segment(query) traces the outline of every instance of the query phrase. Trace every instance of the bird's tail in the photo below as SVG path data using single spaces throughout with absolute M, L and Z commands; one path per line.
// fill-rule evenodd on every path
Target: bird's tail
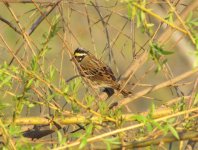
M 121 89 L 121 94 L 125 97 L 126 97 L 132 94 L 131 92 L 125 89 L 123 89 L 122 91 Z
M 132 94 L 133 93 L 129 91 L 125 88 L 120 87 L 120 86 L 121 85 L 117 86 L 113 89 L 115 89 L 125 97 L 126 97 Z

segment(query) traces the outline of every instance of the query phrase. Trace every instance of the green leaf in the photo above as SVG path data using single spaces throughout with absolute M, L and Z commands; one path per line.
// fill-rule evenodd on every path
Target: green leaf
M 89 95 L 85 97 L 85 100 L 88 107 L 90 107 L 94 101 L 95 99 L 95 97 L 91 95 Z
M 70 88 L 73 93 L 77 93 L 77 91 L 80 87 L 81 83 L 81 78 L 77 78 L 70 83 Z
M 50 66 L 49 71 L 49 77 L 50 81 L 52 81 L 54 77 L 55 73 L 55 68 L 52 66 Z
M 132 20 L 132 8 L 130 3 L 129 2 L 127 6 L 127 11 L 129 21 L 131 18 Z
M 157 65 L 157 68 L 155 72 L 157 73 L 157 72 L 161 71 L 161 70 L 163 66 L 167 61 L 168 60 L 164 58 L 163 60 L 160 60 L 161 56 L 169 55 L 174 53 L 175 52 L 166 51 L 161 47 L 163 46 L 160 46 L 156 43 L 151 43 L 150 46 L 150 55 L 154 62 L 155 61 Z
M 109 116 L 116 119 L 121 118 L 122 114 L 123 114 L 121 110 L 121 109 L 110 110 L 109 112 L 108 108 L 108 106 L 106 110 L 107 114 L 109 114 Z M 124 121 L 123 119 L 122 124 Z
M 106 146 L 106 150 L 111 150 L 111 144 L 107 142 L 105 142 Z
M 142 13 L 138 12 L 136 17 L 137 21 L 137 28 L 139 28 L 141 26 L 142 22 L 141 18 L 141 14 Z
M 46 145 L 44 148 L 43 144 L 37 144 L 35 143 L 33 144 L 25 142 L 21 142 L 20 140 L 18 141 L 17 141 L 16 145 L 16 149 L 19 150 L 39 150 L 46 149 Z
M 196 105 L 198 102 L 198 93 L 196 93 L 194 100 L 193 105 Z
M 150 132 L 153 130 L 153 127 L 151 123 L 146 123 L 146 125 L 145 125 L 149 133 Z
M 154 24 L 152 23 L 148 23 L 146 24 L 147 28 L 150 28 L 154 26 Z
M 0 110 L 2 110 L 11 106 L 9 103 L 4 102 L 0 102 Z
M 86 128 L 86 136 L 88 136 L 92 134 L 93 128 L 93 124 L 89 124 Z
M 87 138 L 85 137 L 83 137 L 79 146 L 79 149 L 83 149 L 87 144 Z
M 146 123 L 147 119 L 145 116 L 139 115 L 134 115 L 136 116 L 132 116 L 132 119 L 138 120 L 137 121 L 142 123 Z
M 130 3 L 128 3 L 127 7 L 128 17 L 131 21 L 131 18 L 133 21 L 134 19 L 137 14 L 137 8 L 135 7 Z
M 137 14 L 137 8 L 132 6 L 131 9 L 131 18 L 134 19 L 136 14 Z
M 194 22 L 191 22 L 192 25 L 196 27 L 198 26 L 198 22 L 197 19 L 195 20 L 192 21 Z
M 59 144 L 61 145 L 65 145 L 66 141 L 66 138 L 62 135 L 60 131 L 57 131 L 58 139 Z
M 72 102 L 71 101 L 72 111 L 75 113 L 79 113 L 80 111 L 80 109 L 76 103 Z
M 58 28 L 58 24 L 60 19 L 60 15 L 59 14 L 55 16 L 52 21 L 52 24 L 49 36 L 50 38 L 54 37 L 59 30 L 61 28 Z
M 82 135 L 82 133 L 76 132 L 74 134 L 73 132 L 71 136 L 74 138 L 80 138 Z
M 106 148 L 106 149 L 111 150 L 111 145 L 119 145 L 120 143 L 119 137 L 116 137 L 112 138 L 107 138 L 103 139 L 103 140 L 107 147 Z
M 27 83 L 25 88 L 28 89 L 29 89 L 32 84 L 33 84 L 34 78 L 30 78 L 32 79 L 28 80 L 28 83 Z
M 1 88 L 5 85 L 10 85 L 10 80 L 13 78 L 10 76 L 8 76 L 3 79 L 5 80 L 2 80 L 1 84 L 0 82 L 0 88 Z
M 168 16 L 164 18 L 167 20 L 171 23 L 175 22 L 174 21 L 173 17 L 174 19 L 174 12 L 170 11 L 168 14 Z
M 192 20 L 193 12 L 191 11 L 188 16 L 186 20 L 187 24 L 188 23 Z
M 62 135 L 59 130 L 58 132 L 57 130 L 58 142 L 61 143 L 62 141 Z
M 177 120 L 175 118 L 171 118 L 166 121 L 170 124 L 172 124 Z
M 164 127 L 163 125 L 163 130 L 162 130 L 164 134 L 164 135 L 168 135 L 167 134 L 169 130 L 169 128 L 166 124 Z
M 12 123 L 9 127 L 9 134 L 13 136 L 20 136 L 21 134 L 21 127 L 19 126 L 17 126 L 13 124 Z
M 105 138 L 104 141 L 105 141 L 112 144 L 120 144 L 120 141 L 119 137 L 115 136 L 117 137 L 109 138 Z
M 195 37 L 195 44 L 197 51 L 198 49 L 198 35 L 195 35 L 194 39 Z
M 167 51 L 166 51 L 160 46 L 155 43 L 154 42 L 151 46 L 151 47 L 155 52 L 156 53 L 162 55 L 169 55 L 174 53 L 175 52 Z
M 155 104 L 153 103 L 152 102 L 148 116 L 149 115 L 151 118 L 152 116 L 155 111 Z
M 38 68 L 38 61 L 36 56 L 32 58 L 31 63 L 31 67 L 32 71 L 36 71 Z
M 63 90 L 64 93 L 67 94 L 69 90 L 69 86 L 67 84 Z
M 174 128 L 170 125 L 168 123 L 168 128 L 175 137 L 176 138 L 179 140 L 179 136 L 178 133 L 175 129 L 176 128 Z
M 102 115 L 106 115 L 107 114 L 109 109 L 106 102 L 104 101 L 99 101 L 99 110 Z
M 25 100 L 21 103 L 24 104 L 29 108 L 31 108 L 35 106 L 35 104 L 29 101 L 24 99 Z
M 140 16 L 142 23 L 145 19 L 145 13 L 142 11 L 140 11 Z
M 154 120 L 151 120 L 152 125 L 156 127 L 161 130 L 163 130 L 163 128 L 159 123 Z

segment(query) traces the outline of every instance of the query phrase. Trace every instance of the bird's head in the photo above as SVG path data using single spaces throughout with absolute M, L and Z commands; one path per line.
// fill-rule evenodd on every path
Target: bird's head
M 77 48 L 74 52 L 74 56 L 77 61 L 80 62 L 88 55 L 88 51 L 87 51 L 82 48 Z

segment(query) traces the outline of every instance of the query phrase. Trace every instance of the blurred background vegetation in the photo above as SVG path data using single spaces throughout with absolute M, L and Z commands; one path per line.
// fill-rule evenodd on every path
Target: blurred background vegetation
M 190 146 L 196 150 L 196 143 L 190 140 L 198 137 L 197 130 L 197 76 L 198 24 L 198 2 L 194 0 L 190 1 L 186 0 L 95 0 L 91 1 L 81 0 L 10 0 L 0 2 L 0 48 L 1 52 L 0 59 L 1 66 L 0 73 L 0 83 L 1 91 L 0 107 L 1 119 L 0 124 L 2 139 L 2 147 L 6 149 L 43 149 L 45 145 L 50 149 L 65 149 L 66 147 L 92 149 L 116 149 L 138 147 L 173 149 L 184 149 Z M 82 47 L 95 55 L 111 67 L 118 80 L 132 92 L 132 96 L 125 98 L 116 93 L 108 98 L 103 89 L 94 89 L 90 87 L 79 77 L 75 64 L 71 59 L 74 51 L 78 47 Z M 118 102 L 118 106 L 109 110 L 109 106 L 114 102 Z M 184 139 L 181 134 L 192 135 Z M 158 111 L 162 109 L 162 114 L 158 116 Z M 179 143 L 172 142 L 180 139 Z M 185 119 L 189 116 L 194 119 Z M 158 142 L 154 141 L 162 138 Z M 147 141 L 151 142 L 144 145 Z

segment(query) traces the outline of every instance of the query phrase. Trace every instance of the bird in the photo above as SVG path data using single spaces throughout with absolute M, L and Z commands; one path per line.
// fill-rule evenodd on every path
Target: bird
M 125 97 L 132 93 L 130 92 L 125 89 L 121 89 L 121 87 L 119 83 L 118 83 L 114 74 L 110 67 L 107 65 L 101 60 L 96 58 L 93 54 L 86 50 L 82 48 L 76 48 L 74 52 L 74 57 L 76 61 L 77 65 L 77 69 L 80 75 L 85 78 L 88 79 L 92 86 L 95 87 L 101 88 L 102 87 L 106 88 L 110 88 L 114 90 L 118 91 Z

